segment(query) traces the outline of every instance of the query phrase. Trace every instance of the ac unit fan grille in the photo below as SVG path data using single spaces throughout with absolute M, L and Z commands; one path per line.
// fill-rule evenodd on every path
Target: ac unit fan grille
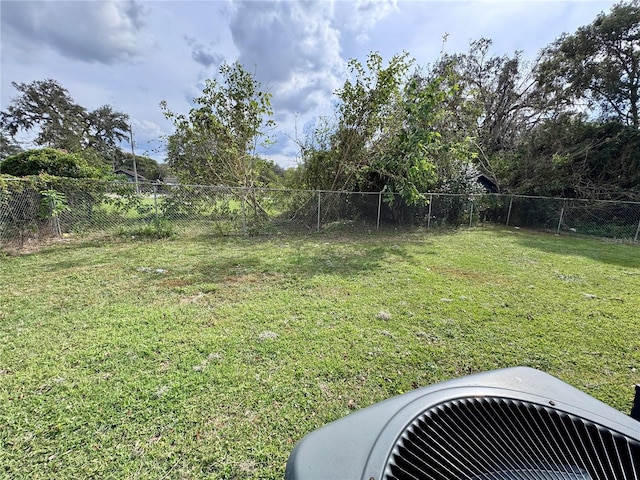
M 422 479 L 439 480 L 640 480 L 640 442 L 583 418 L 542 405 L 523 401 L 496 397 L 461 398 L 438 405 L 424 412 L 403 432 L 386 464 L 385 480 Z

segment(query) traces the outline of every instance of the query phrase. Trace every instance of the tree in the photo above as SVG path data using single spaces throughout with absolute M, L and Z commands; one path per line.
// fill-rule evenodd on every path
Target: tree
M 640 131 L 634 127 L 615 122 L 594 123 L 585 121 L 574 115 L 567 114 L 543 122 L 533 130 L 527 140 L 520 145 L 511 164 L 511 173 L 509 181 L 513 192 L 523 194 L 607 200 L 637 200 L 640 193 L 638 186 L 640 182 Z
M 376 170 L 384 174 L 385 190 L 399 193 L 408 205 L 417 203 L 425 198 L 421 195 L 426 191 L 442 190 L 452 193 L 471 193 L 476 178 L 469 178 L 468 171 L 473 169 L 471 163 L 475 155 L 471 150 L 471 138 L 456 132 L 447 131 L 453 113 L 446 107 L 459 93 L 458 86 L 447 77 L 437 77 L 427 78 L 415 73 L 405 87 L 402 100 L 403 112 L 402 127 L 392 140 L 390 149 L 380 159 Z
M 104 105 L 87 114 L 85 122 L 85 129 L 83 133 L 85 148 L 94 150 L 103 158 L 113 163 L 120 151 L 118 144 L 121 141 L 128 138 L 129 125 L 128 124 L 128 116 L 121 112 L 115 111 L 110 105 Z
M 21 95 L 13 100 L 6 111 L 0 112 L 0 120 L 3 126 L 13 136 L 20 130 L 30 131 L 39 126 L 39 131 L 35 139 L 36 144 L 54 148 L 60 148 L 75 152 L 81 148 L 80 133 L 83 129 L 83 120 L 86 113 L 85 109 L 74 103 L 67 90 L 63 88 L 53 80 L 45 80 L 43 81 L 35 81 L 29 84 L 12 82 L 14 87 Z
M 0 174 L 16 176 L 28 176 L 39 175 L 43 173 L 58 177 L 85 178 L 100 178 L 107 174 L 107 169 L 100 169 L 90 166 L 83 157 L 78 154 L 69 153 L 51 148 L 45 148 L 36 150 L 29 150 L 7 158 L 0 163 Z
M 207 80 L 202 95 L 193 100 L 197 107 L 192 108 L 188 115 L 175 114 L 169 110 L 166 102 L 160 103 L 166 117 L 174 121 L 175 131 L 168 139 L 168 164 L 183 182 L 192 182 L 206 184 L 252 187 L 258 183 L 260 168 L 256 151 L 259 143 L 267 141 L 267 130 L 275 124 L 269 117 L 273 114 L 270 104 L 271 94 L 262 91 L 259 82 L 237 62 L 230 65 L 225 63 L 219 68 L 220 79 Z
M 441 134 L 438 130 L 439 119 L 443 113 L 442 107 L 444 99 L 449 93 L 442 89 L 440 80 L 430 81 L 415 73 L 404 87 L 402 97 L 398 100 L 402 113 L 400 127 L 393 134 L 384 151 L 374 158 L 370 182 L 375 185 L 376 190 L 388 192 L 387 201 L 392 204 L 396 193 L 410 206 L 425 200 L 422 193 L 433 190 L 438 180 L 438 175 L 450 146 L 443 143 Z
M 127 124 L 128 116 L 105 105 L 91 112 L 74 102 L 68 91 L 53 80 L 50 79 L 28 83 L 11 83 L 21 95 L 17 96 L 5 111 L 0 112 L 0 126 L 13 137 L 21 130 L 29 132 L 35 129 L 37 133 L 34 141 L 38 145 L 66 150 L 73 153 L 85 152 L 89 158 L 95 155 L 99 156 L 103 163 L 111 163 L 117 148 L 117 142 L 127 138 L 129 128 Z
M 458 93 L 455 84 L 435 75 L 428 78 L 417 73 L 407 75 L 412 63 L 407 54 L 395 55 L 385 67 L 380 54 L 372 52 L 364 65 L 356 60 L 350 60 L 349 65 L 352 76 L 336 94 L 339 100 L 334 122 L 324 119 L 318 123 L 302 148 L 303 165 L 307 188 L 337 190 L 383 191 L 387 193 L 385 200 L 391 204 L 398 195 L 410 206 L 425 201 L 423 193 L 439 186 L 457 184 L 473 155 L 468 146 L 468 139 L 455 135 L 443 136 L 442 129 L 447 128 L 450 115 L 445 108 Z
M 8 157 L 16 154 L 22 151 L 21 147 L 15 141 L 12 136 L 7 133 L 3 127 L 0 131 L 0 162 L 4 159 Z
M 260 186 L 275 188 L 280 187 L 284 180 L 285 174 L 285 169 L 284 169 L 270 160 L 259 158 L 254 167 L 258 175 L 257 181 Z
M 349 71 L 353 78 L 347 79 L 342 88 L 337 91 L 338 102 L 334 119 L 322 118 L 301 146 L 306 182 L 310 188 L 333 190 L 365 190 L 371 188 L 369 181 L 375 157 L 385 152 L 390 141 L 401 126 L 400 98 L 405 75 L 411 64 L 407 54 L 395 55 L 385 68 L 381 55 L 376 52 L 371 52 L 364 65 L 354 58 L 349 63 Z
M 588 25 L 578 28 L 575 33 L 562 35 L 542 52 L 537 67 L 534 71 L 542 121 L 525 136 L 508 158 L 507 181 L 512 192 L 528 194 L 600 199 L 637 199 L 639 142 L 640 46 L 640 0 L 615 4 L 608 14 L 601 13 Z
M 541 91 L 550 99 L 554 101 L 558 110 L 575 110 L 574 104 L 581 103 L 605 119 L 614 119 L 624 124 L 640 129 L 640 47 L 640 0 L 634 0 L 615 4 L 608 14 L 600 13 L 591 24 L 579 28 L 574 34 L 561 36 L 544 51 L 537 76 Z
M 137 174 L 144 177 L 148 180 L 161 180 L 166 176 L 167 168 L 165 164 L 160 164 L 155 160 L 146 156 L 135 155 L 136 165 Z M 114 160 L 114 170 L 121 168 L 133 171 L 133 155 L 130 153 L 119 151 Z
M 446 97 L 444 107 L 448 114 L 440 128 L 443 135 L 470 140 L 475 154 L 475 163 L 498 187 L 502 183 L 506 159 L 528 133 L 544 116 L 545 110 L 535 87 L 535 78 L 530 67 L 522 59 L 521 52 L 503 56 L 490 55 L 491 39 L 482 38 L 471 43 L 467 53 L 442 56 L 432 69 L 429 76 L 444 79 L 446 87 L 455 89 L 457 94 Z
M 289 178 L 294 181 L 293 188 L 330 190 L 334 184 L 338 168 L 337 156 L 332 146 L 333 135 L 338 130 L 333 118 L 322 116 L 317 119 L 314 126 L 305 132 L 304 141 L 297 140 L 303 162 L 296 169 L 296 175 L 289 174 Z
M 413 61 L 408 58 L 408 54 L 394 55 L 384 68 L 381 54 L 371 51 L 364 66 L 360 61 L 353 59 L 349 62 L 350 73 L 354 76 L 353 80 L 348 79 L 336 93 L 339 100 L 338 115 L 338 126 L 332 139 L 336 168 L 331 190 L 351 189 L 355 186 L 362 190 L 370 189 L 370 174 L 375 159 L 385 152 L 402 123 L 401 98 L 405 77 Z

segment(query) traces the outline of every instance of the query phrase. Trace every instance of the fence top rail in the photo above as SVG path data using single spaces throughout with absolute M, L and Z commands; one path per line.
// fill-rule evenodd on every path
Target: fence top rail
M 577 198 L 554 197 L 536 196 L 527 195 L 507 194 L 486 193 L 484 194 L 471 194 L 478 196 L 492 196 L 507 197 L 529 199 L 536 199 L 551 200 L 569 202 L 598 203 L 604 203 L 627 204 L 640 205 L 640 201 L 620 200 L 589 199 Z
M 378 196 L 383 195 L 399 195 L 393 192 L 383 191 L 374 192 L 314 189 L 295 189 L 264 187 L 250 187 L 219 185 L 181 184 L 173 184 L 156 181 L 148 181 L 144 182 L 138 182 L 138 186 L 181 188 L 197 188 L 226 191 L 242 191 L 291 192 L 314 194 L 366 195 Z M 589 199 L 579 198 L 553 197 L 500 193 L 459 193 L 437 192 L 423 192 L 422 196 L 429 197 L 447 196 L 454 197 L 465 197 L 472 199 L 485 197 L 523 199 L 533 199 L 563 202 L 600 203 L 619 204 L 640 205 L 640 201 L 622 200 Z M 78 179 L 59 177 L 70 181 L 103 183 L 107 185 L 130 185 L 135 189 L 135 183 L 121 180 L 87 179 Z M 0 176 L 0 180 L 10 182 L 30 182 L 27 178 L 7 176 Z

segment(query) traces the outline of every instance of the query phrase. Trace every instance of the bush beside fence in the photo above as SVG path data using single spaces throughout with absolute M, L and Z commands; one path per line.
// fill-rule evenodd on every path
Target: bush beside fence
M 640 202 L 615 202 L 491 194 L 462 195 L 438 193 L 424 194 L 425 202 L 419 205 L 407 206 L 401 198 L 375 192 L 343 192 L 238 188 L 218 186 L 196 186 L 78 180 L 49 177 L 35 180 L 5 179 L 0 180 L 0 245 L 22 245 L 53 237 L 94 232 L 118 233 L 125 234 L 162 228 L 174 232 L 203 233 L 217 235 L 243 235 L 294 232 L 314 232 L 333 229 L 375 230 L 391 226 L 421 226 L 427 228 L 470 226 L 488 223 L 548 231 L 558 234 L 590 235 L 637 243 L 640 230 Z

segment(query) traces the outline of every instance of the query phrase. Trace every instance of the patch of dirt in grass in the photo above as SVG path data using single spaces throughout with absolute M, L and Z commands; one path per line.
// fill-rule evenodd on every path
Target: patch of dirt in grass
M 3 252 L 11 256 L 17 256 L 37 253 L 44 248 L 57 245 L 61 245 L 74 243 L 78 243 L 78 239 L 73 237 L 68 234 L 63 234 L 63 237 L 44 237 L 35 239 L 33 238 L 26 238 L 22 244 L 17 240 L 12 243 L 5 243 L 2 247 L 2 252 Z
M 224 285 L 236 285 L 251 284 L 262 283 L 264 280 L 264 276 L 252 273 L 244 274 L 228 276 L 224 278 L 221 282 Z
M 252 460 L 245 460 L 238 463 L 238 469 L 244 473 L 246 473 L 251 474 L 256 472 L 257 466 L 256 462 Z
M 162 281 L 161 284 L 162 286 L 167 288 L 184 287 L 192 285 L 195 282 L 191 279 L 185 278 L 169 278 Z
M 190 304 L 197 303 L 204 299 L 205 295 L 201 292 L 197 293 L 197 294 L 180 298 L 180 303 L 183 304 Z
M 278 334 L 272 331 L 262 331 L 258 336 L 258 341 L 263 342 L 269 340 L 273 340 L 278 338 L 279 336 Z
M 461 279 L 476 281 L 482 281 L 495 280 L 495 276 L 491 276 L 475 271 L 467 270 L 457 267 L 451 267 L 431 266 L 431 270 L 435 271 L 438 273 L 456 278 Z
M 233 426 L 236 421 L 234 417 L 225 413 L 218 412 L 217 414 L 208 418 L 205 422 L 204 426 L 206 427 L 203 431 L 198 433 L 202 439 L 213 438 L 218 436 L 218 431 L 223 430 L 230 427 L 228 426 Z
M 281 280 L 281 276 L 276 274 L 263 272 L 264 273 L 244 273 L 233 275 L 228 275 L 221 280 L 220 284 L 224 286 L 233 286 L 250 285 L 270 283 Z
M 430 345 L 441 343 L 441 340 L 439 336 L 433 333 L 421 331 L 420 331 L 416 333 L 416 336 L 424 341 L 428 344 L 432 344 Z
M 221 359 L 222 357 L 220 353 L 215 352 L 208 355 L 209 356 L 205 359 L 199 364 L 192 367 L 194 371 L 201 371 L 205 369 L 209 364 L 209 363 L 217 361 Z

